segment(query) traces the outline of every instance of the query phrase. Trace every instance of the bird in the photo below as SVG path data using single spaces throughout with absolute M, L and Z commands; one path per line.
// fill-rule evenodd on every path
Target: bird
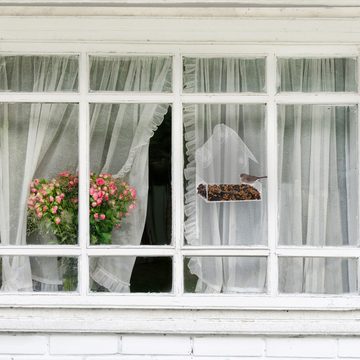
M 255 183 L 257 180 L 267 178 L 267 176 L 255 176 L 243 173 L 240 176 L 240 181 L 241 183 L 250 184 L 250 185 Z

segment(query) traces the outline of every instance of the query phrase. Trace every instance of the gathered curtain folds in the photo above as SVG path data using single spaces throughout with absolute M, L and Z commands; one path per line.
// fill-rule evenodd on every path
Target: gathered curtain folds
M 278 110 L 278 163 L 279 245 L 299 246 L 304 245 L 317 247 L 330 246 L 359 246 L 358 211 L 358 160 L 358 129 L 357 110 L 355 106 L 289 105 L 279 105 Z M 286 257 L 281 259 L 279 278 L 280 291 L 290 293 L 341 293 L 356 292 L 357 275 L 356 262 L 346 259 Z M 315 91 L 334 92 L 357 91 L 357 64 L 356 59 L 333 58 L 335 59 L 278 59 L 278 75 L 280 89 L 284 91 L 297 91 L 308 92 Z
M 65 168 L 76 171 L 77 163 L 77 136 L 77 124 L 78 114 L 76 105 L 68 104 L 43 104 L 39 103 L 23 104 L 13 104 L 1 103 L 0 108 L 0 232 L 1 245 L 27 245 L 26 231 L 27 221 L 27 201 L 30 183 L 34 177 L 52 177 Z M 73 90 L 77 87 L 77 66 L 70 66 L 68 57 L 22 57 L 0 58 L 0 90 L 33 91 L 39 92 Z M 2 291 L 31 291 L 33 287 L 32 280 L 40 282 L 43 291 L 56 290 L 61 283 L 56 258 L 46 258 L 36 257 L 31 259 L 26 256 L 3 256 L 2 261 Z M 71 76 L 62 75 L 64 69 L 73 70 Z M 37 238 L 34 243 L 46 242 L 46 239 Z
M 168 108 L 169 104 L 95 104 L 91 106 L 90 125 L 90 163 L 91 171 L 111 173 L 116 177 L 122 178 L 137 190 L 137 196 L 136 209 L 124 220 L 120 229 L 112 231 L 112 245 L 140 245 L 146 219 L 148 192 L 148 156 L 150 139 L 163 120 Z M 92 57 L 91 63 L 92 88 L 107 91 L 121 90 L 126 91 L 171 92 L 171 58 L 153 57 L 125 58 L 119 57 Z M 129 292 L 131 275 L 136 257 L 99 257 L 90 259 L 90 276 L 95 282 L 111 292 Z
M 2 104 L 0 106 L 0 232 L 1 244 L 6 245 L 46 244 L 55 240 L 38 236 L 26 237 L 27 200 L 29 193 L 29 185 L 34 177 L 52 178 L 63 170 L 78 171 L 78 106 L 73 104 Z M 168 108 L 166 104 L 92 104 L 91 109 L 91 170 L 95 172 L 108 172 L 127 181 L 137 189 L 137 208 L 126 220 L 121 230 L 113 232 L 113 244 L 139 245 L 146 217 L 147 192 L 148 188 L 148 149 L 150 138 L 161 123 Z M 105 91 L 153 91 L 158 92 L 171 91 L 171 58 L 136 58 L 93 57 L 91 61 L 91 67 L 95 74 L 91 76 L 92 84 L 99 85 L 98 90 Z M 30 91 L 39 92 L 62 91 L 77 91 L 78 68 L 65 57 L 48 57 L 22 57 L 0 58 L 0 91 Z M 58 291 L 62 285 L 62 275 L 56 258 L 16 256 L 2 258 L 2 291 L 32 291 L 34 280 L 36 289 L 43 291 Z M 100 285 L 111 291 L 129 292 L 129 282 L 135 258 L 124 258 L 120 261 L 110 257 L 91 262 L 90 276 Z M 126 74 L 122 69 L 126 66 Z
M 278 115 L 279 245 L 337 246 L 358 246 L 358 140 L 357 109 L 350 106 L 280 105 Z M 203 105 L 185 105 L 184 114 L 185 142 L 186 149 L 185 234 L 187 244 L 200 246 L 253 245 L 267 245 L 266 222 L 267 191 L 265 180 L 262 189 L 262 202 L 216 204 L 204 202 L 196 192 L 198 182 L 237 183 L 239 171 L 256 175 L 267 175 L 266 156 L 265 109 L 262 105 L 207 104 Z M 281 263 L 279 277 L 280 291 L 290 293 L 337 293 L 352 292 L 356 290 L 356 262 L 334 259 L 297 257 L 279 259 Z M 251 263 L 235 257 L 226 258 L 222 257 L 206 258 L 191 258 L 188 265 L 191 272 L 198 277 L 196 292 L 247 292 L 264 291 L 266 284 L 266 265 L 257 258 Z M 301 59 L 296 63 L 283 61 L 278 64 L 279 86 L 284 91 L 353 91 L 351 76 L 352 66 L 344 61 L 340 64 L 327 59 Z M 246 92 L 247 88 L 233 81 L 233 66 L 224 65 L 228 59 L 221 59 L 221 70 L 214 71 L 213 59 L 194 59 L 185 66 L 185 88 L 192 92 L 204 92 L 212 84 L 223 84 L 211 90 L 221 92 Z M 244 142 L 256 161 L 250 159 L 247 166 L 241 167 L 237 162 L 239 156 L 238 139 L 234 136 L 230 142 L 224 134 L 232 131 Z M 264 79 L 246 77 L 247 81 L 253 81 L 247 86 L 254 91 L 261 92 Z M 220 124 L 227 129 L 219 136 L 217 129 Z M 241 68 L 237 73 L 244 73 L 247 69 Z M 299 68 L 311 70 L 298 72 Z M 244 63 L 238 62 L 237 66 L 242 67 Z

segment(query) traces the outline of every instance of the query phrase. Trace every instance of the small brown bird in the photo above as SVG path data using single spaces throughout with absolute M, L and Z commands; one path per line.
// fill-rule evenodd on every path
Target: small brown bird
M 250 184 L 250 185 L 255 183 L 256 181 L 260 179 L 267 178 L 267 176 L 255 176 L 247 174 L 242 173 L 240 176 L 240 181 L 241 183 Z

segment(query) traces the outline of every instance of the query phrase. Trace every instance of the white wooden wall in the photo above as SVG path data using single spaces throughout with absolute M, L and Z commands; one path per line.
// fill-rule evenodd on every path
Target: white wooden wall
M 231 310 L 220 307 L 194 311 L 185 307 L 172 310 L 165 307 L 156 311 L 133 305 L 111 304 L 112 309 L 98 305 L 96 309 L 77 309 L 81 304 L 59 302 L 59 306 L 51 308 L 48 300 L 37 298 L 34 308 L 26 300 L 2 297 L 0 308 L 0 360 L 74 360 L 167 359 L 171 360 L 190 359 L 273 359 L 360 359 L 360 303 L 350 302 L 346 299 L 330 300 L 326 303 L 330 310 L 316 299 L 309 299 L 310 303 L 294 306 L 292 310 L 282 311 L 281 301 L 268 310 L 254 302 L 253 311 L 245 310 L 241 300 Z M 42 7 L 0 7 L 0 51 L 16 52 L 20 45 L 24 52 L 36 51 L 40 44 L 46 43 L 48 52 L 72 51 L 75 43 L 79 50 L 100 44 L 103 52 L 112 51 L 115 43 L 125 51 L 136 51 L 136 43 L 141 51 L 146 51 L 147 44 L 157 44 L 159 52 L 177 49 L 177 44 L 188 44 L 190 51 L 201 46 L 210 52 L 226 53 L 231 45 L 246 46 L 249 52 L 259 44 L 266 45 L 269 49 L 279 45 L 300 46 L 299 54 L 320 44 L 329 48 L 323 51 L 333 52 L 334 46 L 342 53 L 341 46 L 360 47 L 360 8 L 253 9 L 241 8 L 194 9 L 154 8 L 149 9 L 62 7 L 52 9 L 43 1 L 37 1 Z M 297 5 L 359 5 L 358 0 L 298 0 Z M 129 1 L 105 1 L 113 5 Z M 279 5 L 292 1 L 272 0 Z M 14 5 L 10 1 L 0 0 L 0 4 Z M 256 4 L 261 5 L 266 2 L 258 0 Z M 190 17 L 174 17 L 180 14 Z M 67 1 L 68 6 L 76 1 Z

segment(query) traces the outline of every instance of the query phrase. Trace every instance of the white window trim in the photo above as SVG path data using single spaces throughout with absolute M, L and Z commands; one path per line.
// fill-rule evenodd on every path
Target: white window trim
M 360 334 L 360 297 L 348 295 L 336 296 L 299 295 L 295 296 L 281 295 L 275 297 L 276 289 L 275 222 L 269 222 L 269 248 L 263 247 L 252 248 L 240 247 L 221 249 L 213 248 L 205 250 L 203 254 L 235 255 L 269 255 L 272 271 L 268 281 L 271 290 L 268 295 L 236 295 L 228 294 L 214 295 L 186 294 L 180 297 L 181 289 L 174 285 L 174 294 L 152 294 L 148 295 L 128 294 L 95 294 L 84 297 L 88 279 L 82 279 L 81 295 L 65 294 L 0 294 L 0 331 L 71 331 L 199 333 L 294 334 Z M 181 55 L 267 56 L 268 77 L 274 76 L 274 55 L 283 56 L 359 56 L 360 37 L 356 33 L 360 23 L 352 19 L 345 20 L 315 21 L 321 29 L 309 42 L 298 47 L 292 45 L 303 42 L 297 36 L 285 34 L 288 26 L 290 33 L 296 24 L 302 32 L 313 19 L 272 22 L 272 41 L 265 35 L 266 25 L 260 20 L 252 20 L 253 25 L 259 24 L 260 30 L 248 45 L 243 42 L 243 35 L 230 36 L 230 44 L 219 41 L 218 36 L 203 34 L 203 43 L 195 36 L 196 43 L 190 41 L 188 35 L 184 34 L 184 43 L 178 41 L 181 31 L 177 29 L 171 36 L 173 40 L 165 39 L 163 43 L 156 40 L 158 31 L 149 30 L 149 36 L 153 43 L 145 42 L 145 30 L 135 35 L 132 42 L 124 40 L 123 27 L 130 25 L 130 31 L 138 25 L 137 20 L 122 19 L 118 28 L 119 19 L 76 19 L 60 18 L 50 19 L 5 17 L 0 24 L 0 31 L 3 36 L 0 45 L 0 52 L 9 54 L 34 53 L 82 53 L 81 71 L 86 71 L 85 54 L 116 52 L 123 55 L 137 53 L 140 48 L 143 54 L 170 55 L 174 57 L 174 64 L 179 64 Z M 330 94 L 302 95 L 286 94 L 276 95 L 273 88 L 267 95 L 233 94 L 219 95 L 199 94 L 195 95 L 163 94 L 89 94 L 86 99 L 85 91 L 87 84 L 83 81 L 78 95 L 60 94 L 41 94 L 41 101 L 54 102 L 80 102 L 81 119 L 86 118 L 87 103 L 92 101 L 151 102 L 173 103 L 173 138 L 174 154 L 182 166 L 182 146 L 181 101 L 200 102 L 268 103 L 268 122 L 273 129 L 269 132 L 268 146 L 276 143 L 275 111 L 270 110 L 276 103 L 302 103 L 360 104 L 360 94 Z M 180 216 L 173 224 L 176 247 L 128 247 L 121 249 L 111 249 L 111 255 L 164 255 L 174 254 L 175 261 L 179 261 L 180 243 L 182 239 L 182 194 L 180 190 L 174 195 L 173 205 Z M 39 248 L 33 246 L 24 248 L 14 247 L 0 248 L 0 254 L 27 255 L 33 254 L 48 255 L 83 255 L 95 251 L 84 247 L 87 229 L 85 219 L 80 231 L 82 235 L 82 248 L 72 246 Z M 280 255 L 295 256 L 301 254 L 308 256 L 360 257 L 360 248 L 315 248 L 277 247 L 276 252 Z M 13 94 L 1 94 L 0 101 L 39 101 L 38 94 Z M 91 32 L 92 26 L 104 27 L 104 42 L 97 43 Z M 173 180 L 178 182 L 176 186 L 181 189 L 182 167 L 173 165 Z M 206 29 L 208 24 L 195 19 L 189 26 L 193 29 Z M 192 247 L 183 247 L 182 255 L 198 254 L 199 249 Z M 228 21 L 214 20 L 218 26 L 224 25 L 224 36 L 229 32 Z M 269 206 L 269 216 L 275 220 L 276 203 Z M 174 75 L 174 88 L 181 88 L 181 77 Z M 173 274 L 179 280 L 183 277 L 180 265 Z M 83 119 L 79 126 L 83 134 L 89 132 Z M 96 249 L 96 255 L 108 255 L 108 249 Z M 33 31 L 20 31 L 21 24 L 33 27 Z M 289 45 L 279 45 L 279 41 L 287 41 L 292 36 L 294 41 Z M 169 26 L 182 27 L 174 20 L 167 20 Z M 81 260 L 80 267 L 87 272 L 87 263 Z M 65 32 L 59 36 L 54 35 L 60 26 Z M 78 146 L 84 146 L 88 139 L 86 134 Z M 270 189 L 276 189 L 276 181 L 269 182 Z M 88 23 L 78 34 L 73 30 Z M 83 34 L 89 30 L 89 39 L 84 41 Z M 242 18 L 234 31 L 244 26 Z M 81 193 L 83 200 L 87 201 L 87 194 Z M 275 167 L 271 177 L 276 180 Z M 83 163 L 83 170 L 87 170 L 88 164 Z M 119 36 L 118 41 L 113 42 L 115 36 Z M 275 156 L 271 164 L 277 163 Z M 333 32 L 325 33 L 330 27 Z M 87 179 L 81 179 L 83 186 Z M 351 25 L 354 31 L 349 33 Z
M 74 51 L 79 57 L 80 66 L 79 75 L 80 83 L 79 92 L 75 94 L 63 93 L 0 93 L 0 102 L 79 102 L 80 201 L 79 216 L 79 246 L 50 246 L 0 247 L 0 255 L 79 256 L 79 294 L 34 293 L 30 294 L 8 293 L 0 294 L 0 305 L 45 305 L 59 307 L 76 306 L 133 307 L 195 308 L 209 309 L 213 308 L 266 309 L 280 308 L 285 309 L 303 308 L 308 309 L 329 307 L 336 309 L 344 307 L 358 307 L 360 302 L 359 295 L 349 294 L 328 296 L 303 294 L 285 295 L 278 293 L 278 256 L 348 257 L 357 259 L 360 275 L 360 248 L 348 247 L 321 248 L 305 247 L 277 246 L 277 121 L 276 108 L 277 104 L 360 104 L 360 90 L 356 93 L 329 93 L 305 94 L 294 93 L 276 94 L 276 56 L 298 56 L 299 49 L 280 46 L 270 51 L 260 45 L 251 49 L 251 53 L 244 47 L 233 46 L 226 56 L 265 56 L 267 72 L 267 92 L 263 94 L 194 94 L 182 93 L 182 56 L 217 56 L 221 54 L 199 50 L 195 53 L 188 52 L 185 46 L 179 46 L 176 52 L 158 53 L 155 48 L 149 53 L 140 52 L 136 55 L 168 55 L 173 57 L 173 93 L 168 94 L 146 93 L 89 93 L 88 79 L 89 57 L 94 51 L 88 50 Z M 268 246 L 246 247 L 242 246 L 226 247 L 199 247 L 183 245 L 184 234 L 183 223 L 183 142 L 182 105 L 187 103 L 255 103 L 267 105 L 267 153 L 269 198 L 268 203 Z M 81 176 L 89 171 L 89 142 L 88 109 L 91 102 L 160 103 L 171 103 L 173 113 L 172 128 L 172 149 L 173 227 L 172 232 L 173 246 L 142 246 L 126 247 L 88 246 L 89 238 L 89 220 L 87 214 L 89 181 L 87 176 Z M 268 257 L 267 294 L 253 294 L 183 294 L 183 256 L 215 256 L 264 256 Z M 88 256 L 173 256 L 173 294 L 110 294 L 90 293 L 89 286 Z M 360 52 L 349 47 L 346 52 L 339 54 L 338 50 L 326 48 L 326 53 L 318 46 L 304 53 L 300 52 L 302 57 L 340 56 L 360 57 Z M 30 53 L 45 53 L 45 49 L 39 44 L 37 50 Z M 115 52 L 124 55 L 131 55 L 126 51 L 122 51 L 115 46 Z M 19 51 L 13 50 L 9 53 L 25 54 L 19 47 Z M 1 54 L 10 54 L 3 50 Z M 360 85 L 360 70 L 358 82 Z

